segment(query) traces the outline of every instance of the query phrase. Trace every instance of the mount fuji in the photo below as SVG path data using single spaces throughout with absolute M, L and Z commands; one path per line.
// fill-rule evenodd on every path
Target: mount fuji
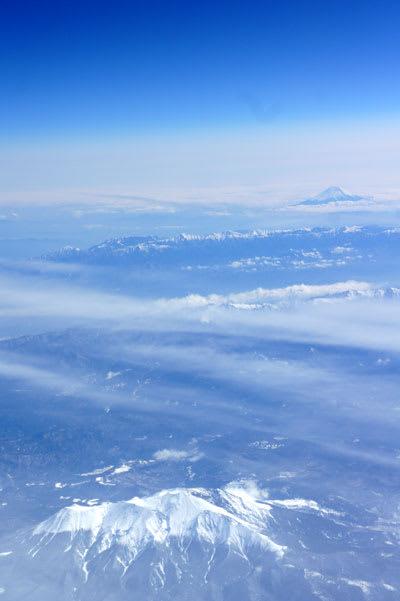
M 342 202 L 356 202 L 368 200 L 372 200 L 372 197 L 369 197 L 357 195 L 352 195 L 347 193 L 337 186 L 331 186 L 326 189 L 319 194 L 311 198 L 296 204 L 296 206 L 308 206 L 325 205 L 333 203 Z

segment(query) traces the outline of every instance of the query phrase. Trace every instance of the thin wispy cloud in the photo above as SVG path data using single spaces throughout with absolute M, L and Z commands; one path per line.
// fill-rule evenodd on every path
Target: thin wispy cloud
M 112 294 L 71 285 L 55 280 L 38 282 L 29 277 L 23 278 L 3 278 L 1 282 L 3 292 L 0 299 L 0 318 L 9 328 L 21 318 L 40 320 L 42 327 L 71 327 L 75 325 L 101 326 L 129 329 L 134 328 L 165 331 L 175 330 L 228 332 L 270 339 L 346 346 L 398 352 L 400 348 L 400 298 L 384 298 L 384 288 L 367 282 L 342 282 L 319 286 L 296 286 L 280 289 L 261 289 L 224 296 L 220 295 L 190 295 L 182 298 L 146 299 L 120 294 Z M 256 310 L 248 310 L 250 305 L 266 303 L 266 307 Z

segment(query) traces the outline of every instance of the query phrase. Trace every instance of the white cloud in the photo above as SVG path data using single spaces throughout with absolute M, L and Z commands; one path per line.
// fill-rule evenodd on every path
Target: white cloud
M 27 333 L 52 329 L 61 329 L 75 326 L 119 328 L 123 330 L 144 329 L 157 332 L 177 331 L 222 333 L 237 335 L 244 334 L 266 339 L 363 347 L 385 351 L 400 351 L 400 298 L 384 298 L 384 290 L 369 282 L 346 281 L 322 285 L 298 285 L 272 289 L 258 288 L 253 290 L 224 295 L 212 294 L 208 296 L 194 295 L 179 298 L 147 300 L 120 294 L 112 294 L 51 281 L 28 277 L 1 277 L 0 282 L 2 293 L 0 300 L 0 337 L 13 335 L 13 328 L 19 332 L 22 317 L 27 319 Z
M 259 486 L 257 482 L 251 479 L 244 478 L 239 480 L 230 482 L 225 488 L 225 491 L 239 497 L 250 498 L 255 501 L 260 500 L 264 501 L 268 499 L 269 495 L 268 490 L 264 489 Z
M 170 449 L 164 449 L 154 452 L 153 457 L 157 460 L 162 462 L 167 461 L 179 462 L 187 460 L 191 462 L 197 461 L 203 457 L 203 454 L 191 451 L 192 452 L 182 450 Z
M 283 288 L 271 289 L 259 288 L 241 293 L 229 294 L 225 296 L 212 294 L 206 297 L 206 302 L 214 304 L 223 304 L 227 302 L 236 303 L 251 303 L 270 302 L 291 299 L 296 299 L 305 300 L 317 297 L 325 297 L 352 292 L 356 292 L 360 294 L 371 294 L 375 287 L 371 283 L 356 281 L 349 281 L 330 284 L 320 285 L 307 285 L 303 284 L 288 286 Z M 186 298 L 191 299 L 191 297 Z

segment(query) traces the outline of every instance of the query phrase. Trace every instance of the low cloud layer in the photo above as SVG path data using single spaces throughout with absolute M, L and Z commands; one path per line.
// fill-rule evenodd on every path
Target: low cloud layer
M 153 454 L 154 459 L 161 462 L 168 461 L 177 462 L 184 461 L 195 462 L 202 458 L 202 454 L 197 452 L 180 450 L 174 449 L 165 449 L 157 451 Z
M 0 302 L 0 335 L 4 337 L 16 335 L 21 331 L 30 332 L 79 327 L 102 327 L 130 330 L 208 332 L 246 335 L 269 339 L 357 347 L 396 352 L 400 351 L 400 298 L 397 291 L 367 282 L 348 281 L 322 285 L 299 285 L 275 289 L 260 288 L 246 292 L 223 295 L 212 294 L 208 296 L 192 295 L 180 298 L 148 300 L 120 294 L 113 294 L 46 279 L 27 277 L 2 277 L 0 282 L 2 291 Z

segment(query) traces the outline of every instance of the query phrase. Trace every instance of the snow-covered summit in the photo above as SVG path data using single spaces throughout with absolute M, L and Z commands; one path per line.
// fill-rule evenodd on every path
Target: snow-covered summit
M 372 200 L 371 197 L 356 195 L 351 194 L 346 192 L 338 186 L 332 186 L 322 191 L 322 192 L 315 196 L 298 203 L 297 202 L 298 206 L 303 205 L 322 205 L 341 202 L 358 202 L 364 200 Z
M 18 580 L 20 595 L 14 599 L 32 597 L 33 601 L 43 601 L 42 590 L 51 591 L 47 598 L 84 599 L 88 601 L 116 598 L 120 601 L 131 601 L 132 597 L 153 601 L 183 599 L 222 601 L 238 601 L 263 598 L 278 599 L 290 588 L 290 598 L 319 600 L 303 566 L 314 565 L 315 555 L 307 547 L 313 539 L 312 531 L 321 538 L 320 532 L 330 532 L 329 537 L 342 528 L 343 513 L 322 506 L 314 500 L 298 498 L 272 499 L 251 480 L 241 480 L 216 489 L 190 488 L 166 489 L 151 495 L 91 506 L 76 504 L 63 508 L 28 533 L 24 530 L 13 549 L 2 577 L 6 586 Z
M 268 550 L 280 557 L 284 555 L 284 547 L 273 542 L 266 533 L 270 516 L 270 506 L 241 491 L 192 489 L 179 488 L 162 491 L 152 496 L 140 498 L 136 497 L 127 501 L 90 506 L 72 505 L 63 509 L 36 527 L 33 534 L 40 537 L 39 548 L 60 534 L 67 533 L 72 540 L 88 533 L 91 545 L 103 551 L 114 546 L 123 547 L 134 557 L 148 546 L 168 545 L 172 538 L 180 541 L 193 539 L 213 546 L 225 544 L 233 548 L 242 550 L 254 546 Z
M 324 190 L 313 198 L 316 200 L 325 201 L 338 200 L 336 201 L 346 200 L 350 198 L 355 198 L 346 192 L 338 186 L 331 186 Z M 358 199 L 362 197 L 357 196 Z

